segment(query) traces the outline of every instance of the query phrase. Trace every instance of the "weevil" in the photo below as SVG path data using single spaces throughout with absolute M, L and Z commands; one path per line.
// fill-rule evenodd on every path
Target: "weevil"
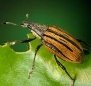
M 43 44 L 53 55 L 54 53 L 54 57 L 56 62 L 58 66 L 62 68 L 71 80 L 72 80 L 73 84 L 72 86 L 74 86 L 74 81 L 75 83 L 76 76 L 73 78 L 67 70 L 66 68 L 57 58 L 58 56 L 58 58 L 68 62 L 76 63 L 80 63 L 82 60 L 82 58 L 85 52 L 89 52 L 90 50 L 88 44 L 83 41 L 80 40 L 73 37 L 73 36 L 66 32 L 64 30 L 57 27 L 45 25 L 42 25 L 37 23 L 29 22 L 28 19 L 28 14 L 26 14 L 26 20 L 21 24 L 19 25 L 22 26 L 24 28 L 28 28 L 33 34 L 35 36 L 34 38 L 30 38 L 25 40 L 19 41 L 14 41 L 9 43 L 12 45 L 13 45 L 17 43 L 18 42 L 23 43 L 27 43 L 32 41 L 36 39 L 37 38 L 39 38 L 41 40 L 41 44 L 39 44 L 36 48 L 34 57 L 31 71 L 29 73 L 29 79 L 30 77 L 30 76 L 33 72 L 35 67 L 35 63 L 36 55 L 38 51 L 41 47 Z M 5 22 L 2 24 L 9 24 L 17 26 L 17 24 L 10 22 Z M 86 46 L 88 47 L 85 47 L 81 44 L 83 43 Z

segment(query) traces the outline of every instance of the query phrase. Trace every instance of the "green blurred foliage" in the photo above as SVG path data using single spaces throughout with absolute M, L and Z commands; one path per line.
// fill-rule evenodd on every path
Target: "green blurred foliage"
M 50 52 L 49 53 L 43 45 L 38 52 L 35 65 L 35 69 L 29 80 L 28 77 L 29 70 L 31 70 L 32 63 L 34 55 L 35 49 L 38 44 L 36 44 L 36 42 L 40 42 L 40 40 L 35 40 L 29 44 L 30 46 L 28 51 L 24 52 L 16 52 L 11 48 L 10 47 L 7 43 L 5 45 L 1 46 L 0 47 L 0 86 L 67 86 L 71 85 L 72 82 L 66 74 L 62 69 L 58 67 L 53 56 Z M 83 63 L 77 64 L 67 62 L 60 60 L 63 65 L 64 63 L 64 65 L 67 69 L 73 78 L 74 77 L 76 73 L 77 76 L 76 81 L 75 83 L 75 86 L 90 86 L 91 84 L 91 54 L 84 56 L 83 61 Z

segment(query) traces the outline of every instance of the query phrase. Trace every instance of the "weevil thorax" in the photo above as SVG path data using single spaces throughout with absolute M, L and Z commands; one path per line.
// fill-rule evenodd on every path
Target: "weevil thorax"
M 32 30 L 30 31 L 34 34 L 33 35 L 39 38 L 42 38 L 43 34 L 47 29 L 47 26 L 46 25 L 42 25 L 35 23 L 29 23 L 28 28 Z
M 35 23 L 29 22 L 22 22 L 24 23 L 20 26 L 24 27 L 28 27 L 29 29 L 30 31 L 31 29 L 32 34 L 37 37 L 40 38 L 42 38 L 44 32 L 47 30 L 48 26 Z

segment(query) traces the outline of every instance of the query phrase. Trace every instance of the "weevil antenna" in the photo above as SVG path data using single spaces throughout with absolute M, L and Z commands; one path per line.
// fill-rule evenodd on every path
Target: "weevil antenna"
M 29 18 L 29 14 L 27 12 L 26 16 L 26 20 L 30 19 Z
M 25 16 L 25 20 L 22 22 L 21 26 L 23 27 L 27 27 L 27 26 L 29 22 L 29 16 L 28 12 Z
M 11 22 L 5 22 L 1 24 L 6 24 L 10 25 L 19 26 L 18 24 Z M 29 17 L 29 16 L 28 12 L 25 17 L 27 18 L 23 21 L 25 22 L 26 21 L 28 21 Z M 24 27 L 28 26 L 26 24 L 24 25 L 21 24 L 20 26 Z
M 2 24 L 7 24 L 16 26 L 20 26 L 18 24 L 11 22 L 5 22 Z

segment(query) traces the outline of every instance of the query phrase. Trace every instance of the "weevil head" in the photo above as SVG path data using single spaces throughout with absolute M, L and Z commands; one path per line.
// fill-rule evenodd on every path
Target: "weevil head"
M 28 21 L 23 21 L 25 22 L 22 22 L 21 26 L 25 28 L 28 27 L 29 23 Z
M 30 29 L 31 30 L 35 28 L 37 28 L 36 24 L 29 21 L 26 21 L 26 20 L 22 22 L 21 25 L 23 28 L 27 28 L 26 27 Z
M 27 19 L 29 19 L 29 14 L 26 14 L 26 18 L 25 21 L 22 22 L 21 26 L 25 28 L 27 27 L 30 31 L 31 29 L 31 31 L 35 36 L 35 34 L 40 37 L 42 38 L 44 32 L 47 30 L 48 26 L 35 23 L 31 22 Z
M 26 28 L 26 27 L 30 30 L 32 30 L 30 31 L 34 34 L 36 34 L 41 37 L 42 37 L 43 33 L 47 30 L 48 26 L 39 24 L 37 23 L 30 22 L 28 21 L 24 21 L 21 25 L 21 26 Z
M 25 17 L 26 19 L 22 22 L 21 26 L 25 28 L 28 27 L 29 23 L 30 25 L 29 18 L 29 14 L 27 13 Z

